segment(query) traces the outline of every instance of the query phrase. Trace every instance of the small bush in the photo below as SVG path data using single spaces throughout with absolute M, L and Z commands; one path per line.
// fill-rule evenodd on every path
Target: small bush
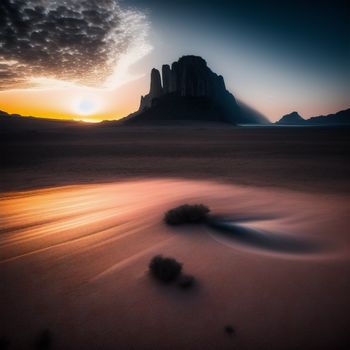
M 164 219 L 167 224 L 172 225 L 179 225 L 189 223 L 199 223 L 203 222 L 207 219 L 207 215 L 210 211 L 208 207 L 204 205 L 200 204 L 191 205 L 185 204 L 170 210 L 166 213 Z
M 235 332 L 234 328 L 230 325 L 226 325 L 224 329 L 225 329 L 225 331 L 228 335 L 232 336 Z
M 155 277 L 163 282 L 167 283 L 177 279 L 180 274 L 182 270 L 182 264 L 178 262 L 173 258 L 163 257 L 160 255 L 153 257 L 149 265 L 150 271 Z
M 178 282 L 178 286 L 181 288 L 186 289 L 193 287 L 194 283 L 195 285 L 195 280 L 194 276 L 190 275 L 181 275 L 180 278 Z

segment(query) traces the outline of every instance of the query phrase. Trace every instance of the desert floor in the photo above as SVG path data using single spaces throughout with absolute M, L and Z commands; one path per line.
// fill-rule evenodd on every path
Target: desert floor
M 80 127 L 74 127 L 43 129 L 18 128 L 8 131 L 0 124 L 1 169 L 0 180 L 1 191 L 13 191 L 69 184 L 118 181 L 132 178 L 157 177 L 180 177 L 194 179 L 211 179 L 238 184 L 282 187 L 310 192 L 350 193 L 350 161 L 350 128 L 325 128 L 297 127 L 293 128 L 265 127 L 258 128 L 180 127 L 159 127 L 129 128 L 88 125 Z
M 319 128 L 139 128 L 89 128 L 14 132 L 1 134 L 2 162 L 0 210 L 0 287 L 1 315 L 0 342 L 10 344 L 9 349 L 45 348 L 62 349 L 347 349 L 349 345 L 350 303 L 349 164 L 350 143 L 348 130 Z M 170 227 L 163 223 L 163 212 L 179 204 L 200 202 L 210 206 L 212 216 L 224 216 L 234 227 L 228 232 L 201 225 Z M 171 256 L 183 263 L 184 272 L 195 276 L 197 283 L 192 289 L 182 290 L 174 284 L 161 285 L 149 275 L 147 267 L 150 259 L 157 254 Z M 45 342 L 38 340 L 44 329 L 50 330 Z M 228 324 L 236 330 L 232 336 L 224 332 Z

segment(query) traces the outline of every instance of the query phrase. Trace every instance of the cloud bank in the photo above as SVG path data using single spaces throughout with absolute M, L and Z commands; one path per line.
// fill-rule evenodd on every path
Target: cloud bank
M 118 72 L 118 65 L 120 61 L 124 67 L 123 75 L 125 76 L 125 62 L 131 64 L 145 55 L 151 48 L 147 41 L 149 25 L 145 14 L 134 9 L 124 9 L 114 0 L 83 0 L 79 1 L 71 0 L 0 0 L 0 89 L 27 88 L 54 81 L 59 81 L 73 84 L 93 87 L 112 86 L 117 78 Z

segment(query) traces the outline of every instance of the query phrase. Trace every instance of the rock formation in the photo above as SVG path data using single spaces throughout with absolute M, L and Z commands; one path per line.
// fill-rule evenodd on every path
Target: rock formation
M 278 121 L 275 123 L 278 125 L 305 125 L 303 126 L 312 125 L 350 125 L 350 109 L 346 109 L 333 114 L 331 114 L 324 116 L 323 115 L 319 116 L 312 117 L 308 119 L 303 119 L 297 112 L 293 112 L 284 116 Z
M 305 121 L 309 124 L 318 125 L 350 125 L 350 109 L 346 109 L 333 114 L 331 114 L 324 116 L 324 115 L 312 117 Z
M 162 70 L 163 86 L 163 90 L 164 94 L 166 94 L 172 92 L 173 90 L 171 82 L 172 72 L 169 65 L 168 66 L 167 64 L 162 66 Z
M 298 112 L 295 111 L 291 113 L 283 116 L 276 124 L 285 125 L 296 125 L 301 124 L 305 122 L 305 119 L 304 119 L 300 116 Z
M 163 88 L 162 88 L 160 72 L 156 69 L 153 68 L 151 72 L 151 82 L 149 95 L 151 100 L 159 97 L 163 94 Z
M 160 73 L 157 69 L 153 68 L 151 74 L 150 90 L 149 94 L 143 97 L 144 103 L 140 106 L 140 110 L 152 106 L 152 102 L 154 99 L 166 94 L 173 93 L 179 96 L 186 97 L 205 97 L 219 98 L 229 92 L 226 90 L 223 77 L 214 73 L 208 68 L 205 60 L 200 57 L 194 56 L 184 56 L 172 64 L 172 68 L 167 64 L 162 66 L 162 85 L 161 82 Z
M 162 66 L 162 80 L 160 72 L 153 67 L 151 74 L 150 90 L 148 94 L 141 97 L 139 110 L 123 120 L 127 123 L 145 123 L 151 121 L 164 121 L 183 120 L 216 122 L 224 122 L 233 124 L 242 123 L 263 123 L 268 121 L 258 113 L 254 113 L 250 110 L 246 108 L 241 108 L 232 94 L 226 90 L 224 79 L 222 76 L 212 72 L 203 58 L 196 56 L 183 56 L 176 62 L 172 63 L 171 67 L 166 64 Z

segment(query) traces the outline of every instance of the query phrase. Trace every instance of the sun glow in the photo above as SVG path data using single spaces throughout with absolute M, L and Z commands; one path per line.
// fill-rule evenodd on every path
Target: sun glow
M 30 28 L 30 35 L 22 42 L 27 46 L 0 52 L 0 71 L 6 71 L 6 79 L 0 80 L 0 110 L 10 113 L 47 118 L 83 120 L 89 122 L 117 119 L 126 116 L 138 107 L 140 94 L 145 90 L 144 76 L 147 72 L 133 68 L 135 64 L 145 58 L 153 49 L 149 39 L 150 23 L 147 14 L 134 8 L 126 8 L 114 0 L 107 0 L 102 3 L 95 2 L 93 6 L 96 23 L 91 27 L 91 14 L 89 2 L 79 4 L 70 0 L 65 2 L 69 11 L 69 17 L 56 0 L 45 0 L 47 11 L 59 12 L 57 22 L 55 16 L 48 16 L 46 12 L 40 8 L 27 10 L 36 1 L 20 2 L 16 9 L 18 13 Z M 47 34 L 41 33 L 43 24 L 57 28 L 64 38 L 71 38 L 63 45 L 53 44 L 49 47 L 41 41 L 31 37 L 32 32 L 36 36 Z M 35 55 L 45 57 L 34 65 L 30 55 L 27 56 L 21 53 L 28 49 L 28 41 Z M 72 26 L 77 29 L 77 37 L 85 37 L 75 42 L 70 33 Z M 0 47 L 9 40 L 6 36 L 0 36 Z M 52 31 L 52 35 L 48 39 L 55 43 L 57 31 Z M 16 33 L 16 23 L 9 17 L 8 22 L 15 27 L 12 32 Z M 35 15 L 32 21 L 28 21 L 28 13 Z M 79 11 L 86 7 L 89 11 Z M 22 50 L 19 56 L 17 50 Z M 105 20 L 106 12 L 109 16 Z
M 99 112 L 102 108 L 102 102 L 100 98 L 97 97 L 99 96 L 93 95 L 85 95 L 85 96 L 78 97 L 80 98 L 74 100 L 73 107 L 73 112 L 78 115 L 83 116 L 90 116 L 95 114 Z

